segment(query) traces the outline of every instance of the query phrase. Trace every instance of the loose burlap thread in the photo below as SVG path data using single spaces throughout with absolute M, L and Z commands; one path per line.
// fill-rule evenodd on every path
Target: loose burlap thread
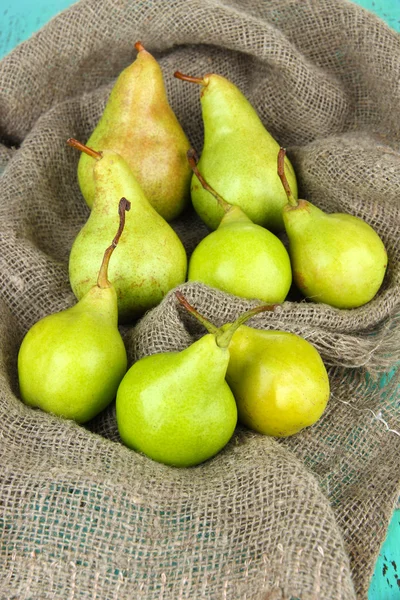
M 118 600 L 136 598 L 345 599 L 366 598 L 375 561 L 399 492 L 399 435 L 398 376 L 393 369 L 399 358 L 400 120 L 396 109 L 399 102 L 400 43 L 398 36 L 375 16 L 344 0 L 288 1 L 234 0 L 154 1 L 81 0 L 0 62 L 0 162 L 5 168 L 1 176 L 0 335 L 0 398 L 2 551 L 0 589 L 1 598 L 92 598 Z M 227 447 L 217 457 L 193 469 L 168 468 L 124 447 L 118 438 L 114 404 L 85 427 L 27 408 L 19 399 L 16 362 L 19 345 L 27 329 L 42 316 L 68 307 L 75 301 L 68 282 L 68 256 L 73 240 L 89 215 L 76 181 L 77 154 L 64 143 L 71 135 L 85 142 L 99 118 L 117 74 L 135 58 L 133 45 L 139 38 L 161 63 L 171 104 L 192 144 L 201 152 L 203 133 L 198 88 L 173 79 L 175 69 L 198 76 L 214 71 L 234 80 L 254 105 L 268 130 L 286 147 L 296 170 L 302 195 L 328 212 L 343 211 L 362 217 L 379 232 L 388 250 L 389 264 L 383 287 L 371 303 L 356 310 L 339 310 L 306 302 L 292 293 L 279 310 L 252 318 L 252 327 L 281 329 L 302 335 L 317 347 L 329 369 L 332 394 L 326 413 L 316 425 L 284 441 L 263 437 L 239 427 Z M 171 292 L 158 307 L 122 331 L 131 362 L 158 351 L 182 350 L 205 331 L 179 307 Z M 256 303 L 188 282 L 180 287 L 191 303 L 218 326 Z M 189 253 L 208 231 L 190 211 L 173 225 Z

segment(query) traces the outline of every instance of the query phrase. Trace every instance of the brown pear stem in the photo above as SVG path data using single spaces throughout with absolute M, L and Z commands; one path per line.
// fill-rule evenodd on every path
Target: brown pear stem
M 217 345 L 222 348 L 227 348 L 236 330 L 246 321 L 260 312 L 274 311 L 279 304 L 265 305 L 260 305 L 247 311 L 241 315 L 225 330 L 214 325 L 198 312 L 187 300 L 181 292 L 175 290 L 175 295 L 183 307 L 191 314 L 206 328 L 208 332 L 215 335 Z
M 274 304 L 270 305 L 261 305 L 249 310 L 238 317 L 230 326 L 230 327 L 216 336 L 216 342 L 219 347 L 223 348 L 227 348 L 234 334 L 239 327 L 246 321 L 257 314 L 261 312 L 269 311 L 273 312 L 278 305 L 279 304 Z
M 191 314 L 206 328 L 209 333 L 215 334 L 219 332 L 218 328 L 210 322 L 203 316 L 191 305 L 180 291 L 175 291 L 175 295 L 178 300 L 182 306 L 184 306 L 187 311 Z
M 198 179 L 203 188 L 207 191 L 217 200 L 218 204 L 223 210 L 225 213 L 229 212 L 233 207 L 209 185 L 199 171 L 197 165 L 197 155 L 196 151 L 191 147 L 187 152 L 187 156 L 189 164 L 192 170 Z
M 298 203 L 293 195 L 287 179 L 285 174 L 284 163 L 285 158 L 286 154 L 286 148 L 280 148 L 278 155 L 278 175 L 288 198 L 288 201 L 291 206 L 298 206 Z
M 137 41 L 134 46 L 135 46 L 135 48 L 138 52 L 143 51 L 145 51 L 145 49 L 141 41 Z
M 123 197 L 120 201 L 118 209 L 119 215 L 119 226 L 116 234 L 110 246 L 106 250 L 104 254 L 102 263 L 99 272 L 97 282 L 97 286 L 101 288 L 107 288 L 111 286 L 107 276 L 108 274 L 108 267 L 110 258 L 119 241 L 125 225 L 125 212 L 130 210 L 131 204 L 127 199 Z
M 192 147 L 187 151 L 187 157 L 191 168 L 196 167 L 199 161 L 199 157 L 196 150 Z
M 196 77 L 187 75 L 186 75 L 180 72 L 181 71 L 176 71 L 173 76 L 183 81 L 200 84 L 201 85 L 205 85 L 204 79 Z
M 73 138 L 69 138 L 67 141 L 67 144 L 72 147 L 79 150 L 79 151 L 83 152 L 92 157 L 98 160 L 102 158 L 102 153 L 97 151 L 83 144 L 77 140 Z

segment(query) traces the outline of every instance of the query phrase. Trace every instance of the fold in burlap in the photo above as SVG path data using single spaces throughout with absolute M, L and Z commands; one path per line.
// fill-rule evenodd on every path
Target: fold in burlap
M 81 0 L 0 62 L 0 166 L 6 167 L 1 177 L 0 334 L 0 430 L 2 450 L 0 492 L 3 520 L 0 596 L 6 598 L 114 598 L 340 599 L 365 598 L 374 564 L 399 492 L 399 436 L 398 377 L 392 369 L 399 358 L 400 121 L 397 108 L 399 101 L 400 42 L 398 36 L 373 15 L 343 0 L 317 0 L 310 2 L 243 0 L 150 1 Z M 317 347 L 328 367 L 333 392 L 326 412 L 316 425 L 287 440 L 274 440 L 239 428 L 224 452 L 199 467 L 180 470 L 157 464 L 119 444 L 113 405 L 85 428 L 25 407 L 19 400 L 16 360 L 21 337 L 38 318 L 71 305 L 75 301 L 68 282 L 68 256 L 73 240 L 89 214 L 76 181 L 77 154 L 64 143 L 71 135 L 85 142 L 96 124 L 117 74 L 136 56 L 132 45 L 139 39 L 160 60 L 172 106 L 193 145 L 201 152 L 203 134 L 198 88 L 172 78 L 175 69 L 198 76 L 214 71 L 231 78 L 254 104 L 268 130 L 286 147 L 296 170 L 302 195 L 329 212 L 340 211 L 361 216 L 379 232 L 389 252 L 389 266 L 382 289 L 370 304 L 348 312 L 303 301 L 293 292 L 278 311 L 254 317 L 252 326 L 283 329 L 302 335 Z M 169 294 L 159 306 L 123 332 L 131 361 L 154 352 L 182 349 L 204 332 Z M 194 283 L 179 287 L 203 314 L 219 326 L 255 304 Z M 189 254 L 207 230 L 191 212 L 174 224 Z

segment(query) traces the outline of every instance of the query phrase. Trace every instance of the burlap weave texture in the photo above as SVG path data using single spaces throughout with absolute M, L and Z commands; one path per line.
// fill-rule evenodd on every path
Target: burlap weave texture
M 177 0 L 81 0 L 0 62 L 0 164 L 4 165 L 0 190 L 0 399 L 2 552 L 0 570 L 0 598 L 195 599 L 365 599 L 374 564 L 400 489 L 398 375 L 385 377 L 399 359 L 400 120 L 397 108 L 399 104 L 400 43 L 398 35 L 372 15 L 347 1 Z M 348 311 L 307 303 L 292 294 L 276 314 L 259 315 L 250 322 L 256 327 L 279 328 L 303 335 L 319 349 L 328 367 L 333 391 L 327 412 L 316 426 L 282 442 L 239 429 L 223 453 L 195 469 L 179 470 L 159 465 L 119 444 L 113 405 L 85 428 L 25 407 L 19 400 L 16 359 L 22 336 L 37 319 L 74 303 L 68 280 L 68 257 L 72 242 L 89 214 L 76 181 L 77 154 L 64 143 L 71 135 L 85 142 L 97 122 L 118 73 L 135 58 L 134 44 L 139 38 L 161 63 L 171 104 L 192 144 L 201 152 L 203 134 L 198 88 L 172 78 L 175 70 L 199 76 L 214 71 L 232 79 L 255 106 L 267 129 L 285 146 L 297 172 L 301 194 L 328 212 L 343 211 L 363 217 L 379 232 L 389 252 L 389 268 L 378 297 L 364 307 Z M 138 323 L 122 330 L 131 361 L 153 352 L 182 349 L 204 332 L 179 308 L 172 294 Z M 180 286 L 191 302 L 218 326 L 254 304 L 194 283 Z M 189 254 L 207 230 L 191 212 L 174 224 Z

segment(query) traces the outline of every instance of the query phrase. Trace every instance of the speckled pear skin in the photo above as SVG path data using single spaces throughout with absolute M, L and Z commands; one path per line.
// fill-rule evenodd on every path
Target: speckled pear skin
M 204 124 L 204 145 L 198 165 L 199 170 L 207 182 L 230 204 L 240 206 L 247 216 L 255 223 L 275 231 L 283 230 L 282 208 L 288 202 L 277 173 L 276 160 L 279 149 L 279 144 L 264 127 L 256 111 L 236 86 L 224 77 L 214 74 L 204 76 L 201 94 L 202 113 Z M 223 211 L 203 188 L 194 174 L 191 183 L 191 195 L 193 206 L 200 217 L 210 229 L 216 230 L 223 216 Z M 289 159 L 285 156 L 285 165 L 286 173 L 294 195 L 297 196 L 297 185 L 295 173 Z
M 266 229 L 253 223 L 242 211 L 239 207 L 235 207 L 224 215 L 218 228 L 203 239 L 195 249 L 189 260 L 188 281 L 198 281 L 226 292 L 241 297 L 252 299 L 258 299 L 266 303 L 280 303 L 284 301 L 291 286 L 292 278 L 290 258 L 282 242 L 272 233 Z
M 64 311 L 47 316 L 34 324 L 23 339 L 18 356 L 18 368 L 20 392 L 23 401 L 28 405 L 80 423 L 87 422 L 99 413 L 115 398 L 118 386 L 126 371 L 127 365 L 127 358 L 124 344 L 117 327 L 117 298 L 114 288 L 100 288 L 95 286 L 74 306 Z
M 298 206 L 286 206 L 283 212 L 284 223 L 289 240 L 289 252 L 292 264 L 293 278 L 297 286 L 305 296 L 315 302 L 325 303 L 337 308 L 348 309 L 359 307 L 373 299 L 381 286 L 385 275 L 388 259 L 384 244 L 373 228 L 362 219 L 348 214 L 341 213 L 327 214 L 306 200 L 299 200 Z
M 229 345 L 230 358 L 227 374 L 227 381 L 235 396 L 238 408 L 239 419 L 242 424 L 262 434 L 279 437 L 286 437 L 292 435 L 313 424 L 321 417 L 329 400 L 330 390 L 329 380 L 325 366 L 318 352 L 310 343 L 299 336 L 288 332 L 259 330 L 243 325 L 234 333 Z
M 155 210 L 168 221 L 177 217 L 189 203 L 191 172 L 186 159 L 186 153 L 190 144 L 175 115 L 168 102 L 161 69 L 158 63 L 150 53 L 143 49 L 138 52 L 137 59 L 120 74 L 112 90 L 103 114 L 86 144 L 95 150 L 112 150 L 122 155 L 129 165 Z M 95 190 L 93 174 L 93 162 L 89 156 L 81 154 L 78 167 L 78 179 L 82 193 L 89 207 L 93 205 Z
M 117 422 L 121 438 L 126 445 L 145 454 L 156 461 L 179 467 L 187 467 L 196 465 L 212 457 L 224 447 L 233 434 L 237 420 L 237 410 L 234 397 L 225 379 L 225 375 L 229 360 L 229 350 L 218 347 L 214 334 L 208 334 L 181 352 L 156 354 L 140 359 L 129 370 L 122 381 L 118 390 L 116 405 Z
M 69 259 L 69 274 L 72 290 L 79 300 L 96 281 L 98 268 L 105 247 L 118 225 L 118 205 L 122 196 L 131 202 L 131 210 L 126 213 L 124 234 L 114 252 L 112 261 L 109 266 L 109 279 L 117 291 L 119 322 L 129 322 L 141 316 L 144 312 L 158 304 L 170 289 L 185 281 L 187 266 L 186 252 L 179 238 L 170 226 L 152 207 L 125 160 L 113 151 L 103 150 L 101 159 L 97 160 L 91 158 L 96 186 L 96 194 L 90 216 L 73 243 Z

